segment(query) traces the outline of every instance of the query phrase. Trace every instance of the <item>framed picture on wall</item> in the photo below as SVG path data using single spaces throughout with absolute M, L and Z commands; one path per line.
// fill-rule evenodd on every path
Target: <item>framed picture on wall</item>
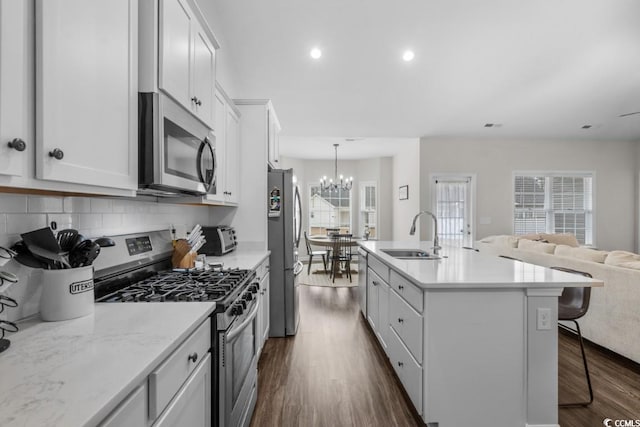
M 409 198 L 408 193 L 408 185 L 404 185 L 399 187 L 399 200 L 406 200 Z

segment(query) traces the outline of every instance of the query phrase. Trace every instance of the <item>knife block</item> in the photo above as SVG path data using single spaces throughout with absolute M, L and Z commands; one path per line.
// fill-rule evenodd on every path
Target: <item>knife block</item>
M 198 253 L 191 251 L 191 247 L 185 239 L 180 239 L 175 242 L 172 258 L 172 264 L 173 268 L 191 269 L 195 267 L 195 261 Z

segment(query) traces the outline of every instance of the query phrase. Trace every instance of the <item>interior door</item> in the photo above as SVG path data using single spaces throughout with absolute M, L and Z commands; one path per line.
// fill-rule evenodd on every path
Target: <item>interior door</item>
M 472 176 L 468 175 L 461 175 L 459 176 L 434 176 L 432 183 L 433 204 L 436 208 L 435 211 L 438 221 L 438 234 L 441 244 L 456 246 L 472 246 L 473 242 L 472 194 Z

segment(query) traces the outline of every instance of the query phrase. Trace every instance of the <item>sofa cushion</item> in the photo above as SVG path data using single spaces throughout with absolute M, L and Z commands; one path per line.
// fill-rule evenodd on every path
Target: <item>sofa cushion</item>
M 492 236 L 488 236 L 480 240 L 483 243 L 485 243 L 516 248 L 517 246 L 518 238 L 514 236 L 510 235 L 496 235 Z
M 541 233 L 540 235 L 540 239 L 549 243 L 553 243 L 559 245 L 566 245 L 572 247 L 579 247 L 579 243 L 576 238 L 574 234 L 570 233 L 557 233 L 553 234 Z
M 517 237 L 521 239 L 525 239 L 529 240 L 538 241 L 542 239 L 540 234 L 538 233 L 529 233 L 531 234 L 518 235 Z
M 604 264 L 627 268 L 634 269 L 640 269 L 640 255 L 630 252 L 617 250 L 615 251 L 611 251 L 606 258 Z
M 566 245 L 560 244 L 556 246 L 554 254 L 560 256 L 570 257 L 583 260 L 600 263 L 604 263 L 609 253 L 610 252 L 586 248 L 577 247 L 573 247 Z
M 542 242 L 525 239 L 520 239 L 518 242 L 518 249 L 527 251 L 538 252 L 553 254 L 556 248 L 556 244 Z

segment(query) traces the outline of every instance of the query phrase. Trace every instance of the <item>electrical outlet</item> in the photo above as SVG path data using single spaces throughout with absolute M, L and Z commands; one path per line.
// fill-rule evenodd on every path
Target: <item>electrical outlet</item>
M 537 330 L 551 330 L 551 308 L 537 308 Z

